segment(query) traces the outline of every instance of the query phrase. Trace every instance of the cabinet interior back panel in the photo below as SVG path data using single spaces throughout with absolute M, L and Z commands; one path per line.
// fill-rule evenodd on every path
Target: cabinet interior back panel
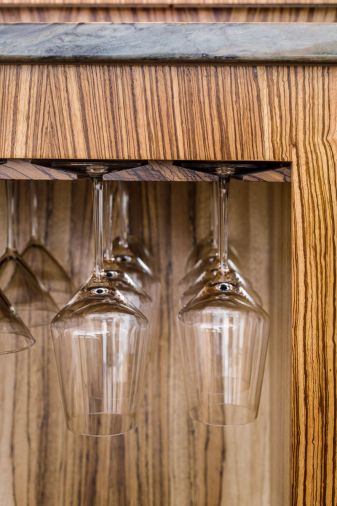
M 103 439 L 76 437 L 67 431 L 63 415 L 50 334 L 47 328 L 36 333 L 37 343 L 30 351 L 0 358 L 0 399 L 2 415 L 0 419 L 0 503 L 8 506 L 21 505 L 58 506 L 191 506 L 289 506 L 290 348 L 290 183 L 252 183 L 235 181 L 231 185 L 230 210 L 230 240 L 238 255 L 240 268 L 261 295 L 272 322 L 270 341 L 259 419 L 250 426 L 223 429 L 211 428 L 192 423 L 187 414 L 176 317 L 179 305 L 177 284 L 184 271 L 184 260 L 193 244 L 210 231 L 211 183 L 129 183 L 131 194 L 131 228 L 151 249 L 158 263 L 162 287 L 157 325 L 154 330 L 157 347 L 153 361 L 148 370 L 146 392 L 140 413 L 138 431 L 125 438 Z M 39 226 L 46 244 L 67 269 L 71 271 L 77 286 L 85 281 L 93 265 L 91 189 L 86 181 L 37 182 L 39 194 Z M 29 182 L 19 182 L 20 205 L 17 211 L 18 224 L 17 235 L 19 247 L 23 248 L 29 237 Z M 3 181 L 0 185 L 0 201 L 1 251 L 5 246 L 5 193 Z

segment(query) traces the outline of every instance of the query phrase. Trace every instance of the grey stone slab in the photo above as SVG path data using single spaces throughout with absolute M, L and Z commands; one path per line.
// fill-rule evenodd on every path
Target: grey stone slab
M 226 63 L 230 62 L 283 63 L 337 63 L 337 23 L 207 23 L 172 23 L 168 24 L 154 23 L 121 24 L 103 23 L 81 23 L 29 24 L 19 23 L 17 24 L 0 24 L 0 62 L 63 62 L 67 63 L 82 62 L 209 62 Z

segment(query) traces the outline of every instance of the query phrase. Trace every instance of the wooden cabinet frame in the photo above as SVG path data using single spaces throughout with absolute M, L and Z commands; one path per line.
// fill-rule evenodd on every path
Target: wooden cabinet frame
M 299 506 L 333 506 L 337 500 L 337 346 L 336 341 L 337 301 L 337 68 L 332 64 L 321 64 L 317 61 L 310 63 L 238 64 L 190 63 L 80 63 L 72 64 L 8 63 L 0 65 L 0 158 L 94 158 L 168 160 L 185 159 L 198 160 L 270 160 L 292 162 L 292 387 L 291 406 L 292 428 L 292 504 Z

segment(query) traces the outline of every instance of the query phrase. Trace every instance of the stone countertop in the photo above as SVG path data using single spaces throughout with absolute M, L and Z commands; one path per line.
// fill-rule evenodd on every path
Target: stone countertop
M 67 23 L 37 24 L 16 23 L 12 24 L 0 24 L 0 62 L 9 63 L 62 62 L 66 63 L 125 62 L 138 63 L 144 62 L 241 63 L 337 63 L 337 24 L 331 23 L 177 23 L 164 24 L 160 23 L 115 24 L 111 23 Z

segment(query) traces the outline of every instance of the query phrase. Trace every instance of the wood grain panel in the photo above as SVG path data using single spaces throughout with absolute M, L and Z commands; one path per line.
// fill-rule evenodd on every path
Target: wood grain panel
M 324 69 L 308 68 L 304 73 L 293 75 L 293 84 L 297 90 L 297 103 L 293 104 L 297 120 L 297 127 L 292 129 L 295 142 L 293 150 L 294 169 L 293 196 L 293 338 L 293 500 L 295 504 L 335 504 L 337 487 L 336 452 L 336 418 L 337 382 L 336 355 L 336 239 L 337 221 L 336 112 L 336 69 Z
M 103 7 L 54 7 L 32 7 L 0 8 L 0 23 L 17 22 L 111 22 L 117 23 L 144 22 L 320 22 L 337 22 L 337 7 L 316 7 L 284 8 L 280 7 L 268 8 L 251 7 L 247 8 L 237 7 L 233 8 L 191 7 L 187 8 L 181 7 L 177 8 L 167 7 L 137 7 L 133 8 L 123 7 Z
M 272 92 L 278 96 L 277 83 L 273 81 L 271 92 L 265 84 L 266 69 L 262 67 L 248 67 L 192 66 L 70 65 L 24 65 L 20 66 L 2 65 L 0 69 L 1 84 L 0 119 L 0 129 L 7 134 L 0 136 L 0 158 L 88 158 L 135 159 L 264 160 L 290 160 L 290 146 L 288 129 L 276 129 L 272 138 L 270 128 L 270 115 L 274 110 Z
M 292 162 L 292 261 L 293 265 L 292 416 L 292 504 L 298 506 L 330 506 L 336 503 L 337 475 L 336 408 L 336 337 L 337 265 L 336 242 L 337 194 L 336 67 L 323 66 L 178 66 L 84 66 L 4 66 L 0 68 L 1 82 L 12 86 L 2 87 L 0 124 L 1 128 L 0 157 L 48 157 L 178 159 L 287 160 Z M 201 444 L 206 444 L 207 461 L 203 460 L 193 475 L 206 487 L 197 489 L 196 497 L 219 504 L 223 497 L 220 492 L 219 478 L 224 469 L 210 451 L 210 440 L 206 434 Z M 166 393 L 158 400 L 162 425 L 158 423 L 156 448 L 165 453 L 169 448 L 167 394 L 167 379 L 173 381 L 166 366 L 161 368 L 158 383 Z M 166 459 L 156 471 L 154 481 L 160 487 L 154 490 L 156 506 L 160 497 L 169 494 L 172 471 Z M 177 248 L 173 250 L 165 235 L 165 254 L 179 255 Z M 169 348 L 167 334 L 160 352 L 165 353 Z M 165 293 L 162 302 L 167 312 L 169 294 Z M 215 466 L 209 476 L 205 462 Z M 133 500 L 136 505 L 142 489 L 138 489 Z M 160 196 L 167 206 L 168 197 Z M 166 280 L 171 276 L 167 265 Z
M 158 327 L 156 331 L 157 351 L 148 373 L 146 392 L 137 432 L 118 439 L 76 437 L 67 431 L 64 422 L 50 337 L 46 331 L 37 335 L 37 344 L 27 353 L 9 357 L 0 357 L 0 397 L 5 415 L 0 418 L 0 468 L 2 472 L 0 483 L 1 504 L 23 506 L 117 506 L 271 506 L 288 506 L 287 487 L 290 452 L 279 437 L 279 426 L 286 427 L 289 419 L 289 345 L 290 231 L 290 185 L 258 184 L 233 181 L 231 185 L 231 243 L 238 251 L 242 270 L 252 280 L 272 318 L 273 324 L 260 415 L 256 423 L 246 427 L 229 428 L 225 430 L 207 428 L 189 421 L 185 396 L 176 317 L 179 305 L 177 283 L 184 270 L 183 261 L 193 243 L 209 232 L 212 190 L 210 183 L 130 183 L 131 199 L 131 227 L 152 250 L 160 264 L 161 292 Z M 76 284 L 84 283 L 92 264 L 93 248 L 91 214 L 91 189 L 87 181 L 42 181 L 37 183 L 39 194 L 39 226 L 47 244 L 61 262 L 71 270 Z M 20 180 L 19 231 L 19 245 L 22 249 L 29 237 L 29 182 Z M 4 182 L 0 186 L 0 223 L 4 224 L 5 213 Z M 281 390 L 286 398 L 286 403 L 277 394 Z M 0 248 L 4 247 L 4 234 L 2 234 Z M 282 270 L 274 267 L 282 263 Z M 194 216 L 193 209 L 199 210 Z

